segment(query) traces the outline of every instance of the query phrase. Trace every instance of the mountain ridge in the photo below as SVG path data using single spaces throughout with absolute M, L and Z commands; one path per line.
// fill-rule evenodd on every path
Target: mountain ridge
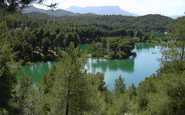
M 72 9 L 69 9 L 69 8 L 65 10 L 61 9 L 53 10 L 47 10 L 35 7 L 35 6 L 32 5 L 27 8 L 23 9 L 22 13 L 31 13 L 35 12 L 47 14 L 53 16 L 58 16 L 56 17 L 65 16 L 72 16 L 85 15 L 83 14 L 88 15 L 116 15 L 133 16 L 137 16 L 133 13 L 131 13 L 127 11 L 123 10 L 118 6 L 104 6 L 94 7 L 88 6 L 90 7 L 83 7 L 91 10 L 85 10 L 81 7 L 73 6 L 69 7 Z
M 72 6 L 64 10 L 63 9 L 51 10 L 52 9 L 48 10 L 47 10 L 40 8 L 35 7 L 35 6 L 32 5 L 22 10 L 23 13 L 41 13 L 46 14 L 51 16 L 55 16 L 59 17 L 64 16 L 73 16 L 90 15 L 115 15 L 132 16 L 136 17 L 141 16 L 145 16 L 143 15 L 137 15 L 133 13 L 128 12 L 123 10 L 118 6 L 104 6 L 94 7 L 90 6 L 88 7 L 84 7 Z M 96 10 L 100 12 L 98 13 L 94 11 L 90 12 L 91 11 L 84 11 L 83 12 L 83 8 L 92 8 L 93 11 L 95 7 L 96 8 L 97 8 Z M 170 18 L 176 19 L 182 16 L 177 15 L 175 16 L 166 16 L 168 17 L 172 17 Z M 108 11 L 107 9 L 109 9 L 110 11 L 111 8 L 116 9 L 118 9 L 113 11 L 115 12 L 110 12 L 109 10 L 109 13 L 105 13 L 106 10 L 106 12 Z M 78 10 L 73 11 L 71 10 L 78 9 L 82 10 L 80 13 Z M 100 10 L 102 9 L 105 9 L 104 11 Z M 119 12 L 121 11 L 122 13 Z M 71 7 L 72 9 L 70 9 Z
M 21 12 L 26 13 L 31 13 L 35 12 L 47 14 L 53 16 L 58 16 L 56 17 L 65 16 L 74 16 L 79 14 L 68 11 L 60 9 L 54 10 L 46 10 L 39 8 L 34 7 L 36 6 L 30 6 L 27 8 L 23 9 L 23 11 Z

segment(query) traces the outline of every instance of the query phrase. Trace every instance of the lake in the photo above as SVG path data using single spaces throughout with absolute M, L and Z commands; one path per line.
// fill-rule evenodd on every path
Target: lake
M 151 75 L 156 73 L 160 66 L 160 62 L 159 59 L 160 59 L 162 55 L 160 51 L 161 47 L 162 46 L 158 46 L 146 43 L 140 43 L 136 45 L 134 50 L 137 54 L 136 58 L 132 59 L 113 59 L 115 60 L 107 59 L 87 59 L 85 66 L 88 72 L 92 73 L 96 73 L 99 72 L 104 73 L 105 78 L 104 80 L 108 86 L 108 87 L 111 91 L 114 87 L 114 81 L 121 75 L 125 80 L 126 85 L 127 87 L 132 84 L 138 85 L 139 83 L 140 82 Z M 20 71 L 20 73 L 22 73 L 32 78 L 34 84 L 41 80 L 43 76 L 47 74 L 52 67 L 53 63 L 49 62 L 45 63 L 41 62 L 40 63 L 36 63 L 30 66 L 24 66 Z

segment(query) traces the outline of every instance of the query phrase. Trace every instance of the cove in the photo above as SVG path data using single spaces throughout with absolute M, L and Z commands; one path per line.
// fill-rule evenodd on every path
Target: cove
M 88 73 L 95 73 L 100 72 L 104 74 L 104 80 L 108 86 L 108 87 L 111 91 L 114 87 L 114 83 L 116 78 L 117 79 L 120 75 L 125 79 L 125 81 L 127 87 L 133 84 L 137 85 L 143 80 L 151 75 L 156 73 L 160 66 L 160 62 L 159 59 L 160 59 L 162 55 L 160 51 L 161 50 L 161 46 L 151 44 L 147 43 L 137 43 L 135 47 L 134 52 L 138 53 L 137 54 L 136 58 L 132 59 L 113 59 L 115 60 L 107 59 L 87 59 L 85 66 L 85 70 L 86 68 Z M 30 66 L 25 66 L 20 70 L 19 75 L 19 76 L 23 74 L 27 76 L 32 78 L 33 83 L 37 83 L 41 80 L 43 76 L 47 74 L 54 64 L 55 63 L 48 62 L 46 63 L 40 62 L 34 64 Z

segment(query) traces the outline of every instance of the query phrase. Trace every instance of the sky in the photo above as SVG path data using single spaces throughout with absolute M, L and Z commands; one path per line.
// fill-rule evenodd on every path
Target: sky
M 93 6 L 118 6 L 122 9 L 138 15 L 155 14 L 160 14 L 164 15 L 169 16 L 183 15 L 185 12 L 185 0 L 46 0 L 45 2 L 49 4 L 50 3 L 57 3 L 57 9 L 66 9 L 70 7 L 71 6 L 78 6 L 82 7 Z M 39 7 L 44 7 L 42 6 L 36 5 Z

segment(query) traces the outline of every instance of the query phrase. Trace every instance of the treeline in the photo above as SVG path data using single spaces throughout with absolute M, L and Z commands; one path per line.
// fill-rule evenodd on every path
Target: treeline
M 22 59 L 24 63 L 31 61 L 31 62 L 38 61 L 57 60 L 61 53 L 61 50 L 65 50 L 66 46 L 67 48 L 72 40 L 75 44 L 75 47 L 77 47 L 79 43 L 85 43 L 100 42 L 103 40 L 100 38 L 113 37 L 121 37 L 121 38 L 125 37 L 130 38 L 137 37 L 143 42 L 151 39 L 152 38 L 148 32 L 153 32 L 162 33 L 168 31 L 171 24 L 173 20 L 167 17 L 162 16 L 158 15 L 149 15 L 141 17 L 112 16 L 96 16 L 96 15 L 72 17 L 50 17 L 50 16 L 38 13 L 27 14 L 17 13 L 12 14 L 12 13 L 7 14 L 5 10 L 1 9 L 4 13 L 1 14 L 1 20 L 4 20 L 12 37 L 11 42 L 13 49 L 16 54 L 15 58 L 17 61 Z M 118 57 L 117 55 L 113 57 Z
M 148 15 L 136 17 L 131 16 L 113 15 L 102 15 L 104 16 L 96 15 L 91 15 L 73 16 L 68 16 L 56 17 L 52 17 L 48 15 L 40 13 L 29 13 L 31 14 L 26 14 L 31 17 L 36 17 L 39 19 L 45 19 L 49 17 L 51 21 L 52 20 L 57 20 L 61 21 L 67 25 L 74 26 L 74 27 L 79 25 L 79 24 L 95 26 L 100 28 L 101 29 L 110 30 L 121 29 L 132 30 L 136 30 L 136 31 L 140 30 L 144 32 L 152 32 L 150 31 L 159 32 L 165 32 L 169 30 L 171 25 L 173 21 L 171 18 L 160 15 L 155 14 L 153 15 Z
M 139 41 L 139 39 L 138 38 L 124 37 L 109 37 L 105 38 L 101 38 L 101 41 L 98 42 L 94 42 L 94 40 L 90 46 L 89 44 L 89 46 L 84 52 L 88 54 L 91 54 L 91 57 L 98 58 L 102 58 L 119 59 L 128 59 L 130 56 L 135 57 L 136 55 L 136 53 L 131 51 L 135 48 L 135 43 Z
M 30 17 L 36 17 L 41 20 L 50 19 L 50 22 L 54 21 L 58 20 L 57 21 L 61 22 L 61 26 L 65 27 L 62 29 L 66 31 L 64 32 L 75 32 L 79 35 L 81 43 L 82 42 L 88 42 L 88 41 L 92 42 L 92 41 L 97 39 L 100 37 L 114 37 L 127 36 L 131 37 L 135 36 L 139 33 L 142 33 L 143 37 L 148 33 L 152 32 L 157 33 L 161 33 L 168 32 L 170 28 L 173 21 L 171 18 L 159 15 L 149 15 L 138 17 L 125 16 L 117 15 L 107 15 L 103 16 L 93 15 L 71 16 L 56 17 L 52 17 L 41 13 L 29 13 L 31 14 L 26 14 Z

